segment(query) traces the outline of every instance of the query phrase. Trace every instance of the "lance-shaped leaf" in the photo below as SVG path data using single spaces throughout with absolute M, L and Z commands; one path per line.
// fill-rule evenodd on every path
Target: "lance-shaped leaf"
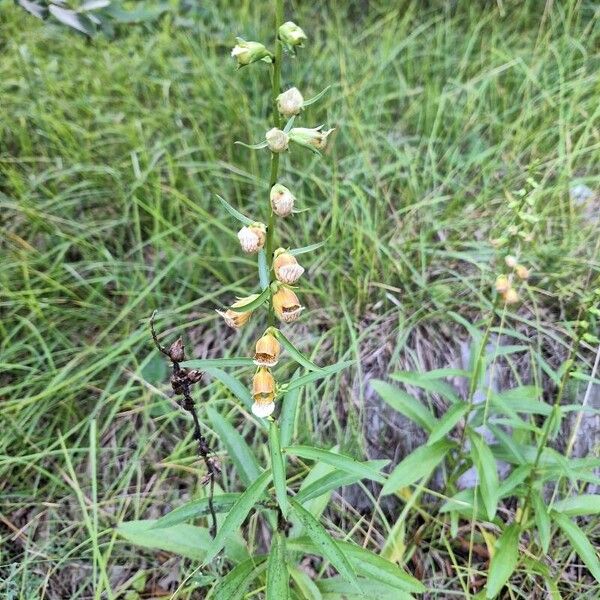
M 250 392 L 247 387 L 240 382 L 237 378 L 217 368 L 210 367 L 203 369 L 206 373 L 217 379 L 222 383 L 248 408 L 250 408 L 252 404 L 252 398 Z
M 242 524 L 251 510 L 257 503 L 265 490 L 271 479 L 271 471 L 268 470 L 264 472 L 242 493 L 225 518 L 215 537 L 208 548 L 204 560 L 204 564 L 209 563 L 220 551 L 224 546 L 227 541 L 237 530 Z
M 440 374 L 439 377 L 433 377 L 438 373 L 417 373 L 410 371 L 405 372 L 397 372 L 392 374 L 391 377 L 408 385 L 418 387 L 428 392 L 437 394 L 445 398 L 452 403 L 456 403 L 460 400 L 453 387 L 447 383 L 439 380 L 446 374 Z
M 252 581 L 266 568 L 267 564 L 264 556 L 255 556 L 239 564 L 224 577 L 219 580 L 214 590 L 213 600 L 241 600 L 245 595 L 246 590 Z
M 245 312 L 252 311 L 259 307 L 267 301 L 270 297 L 271 292 L 269 287 L 267 287 L 255 298 L 251 301 L 242 305 L 230 306 L 229 309 L 235 312 Z
M 421 446 L 403 459 L 392 472 L 384 486 L 382 492 L 383 495 L 394 493 L 401 488 L 405 487 L 412 484 L 421 479 L 429 476 L 446 455 L 452 444 L 444 439 L 429 446 Z
M 254 364 L 252 359 L 247 357 L 236 357 L 232 358 L 210 359 L 191 359 L 181 363 L 181 367 L 192 369 L 199 369 L 201 370 L 212 367 L 217 368 L 224 368 L 247 367 L 253 366 Z
M 325 240 L 320 242 L 303 247 L 295 249 L 291 249 L 287 251 L 290 255 L 297 256 L 306 253 L 311 252 L 323 246 L 328 242 Z
M 254 454 L 245 441 L 235 428 L 216 411 L 210 406 L 207 411 L 214 428 L 218 435 L 221 442 L 227 450 L 228 455 L 234 463 L 237 473 L 245 484 L 249 485 L 258 478 L 261 473 L 261 469 Z
M 293 436 L 300 394 L 300 388 L 296 388 L 286 393 L 283 398 L 281 411 L 279 416 L 281 445 L 284 448 L 290 445 Z M 299 368 L 293 375 L 291 381 L 293 381 L 299 377 Z
M 481 494 L 488 518 L 491 522 L 495 515 L 499 498 L 499 482 L 496 461 L 488 445 L 479 434 L 469 429 L 468 433 L 471 444 L 471 455 L 477 470 Z
M 288 510 L 288 504 L 286 482 L 285 457 L 281 450 L 279 429 L 276 421 L 271 421 L 269 427 L 269 447 L 271 459 L 271 465 L 273 476 L 273 480 L 277 502 L 284 517 L 287 518 Z
M 186 503 L 171 511 L 156 521 L 153 526 L 155 528 L 165 528 L 170 527 L 197 517 L 210 514 L 209 497 L 204 497 Z M 213 507 L 216 513 L 222 513 L 228 511 L 239 498 L 240 493 L 229 493 L 217 495 L 213 497 Z
M 385 479 L 383 475 L 369 463 L 358 461 L 349 456 L 332 452 L 322 449 L 309 446 L 299 446 L 287 447 L 284 452 L 297 456 L 311 460 L 323 462 L 349 474 L 359 477 L 383 483 Z
M 505 530 L 497 540 L 494 554 L 491 561 L 486 589 L 486 599 L 490 600 L 496 597 L 500 592 L 516 568 L 518 560 L 518 545 L 520 533 L 520 529 L 518 523 L 511 523 Z
M 217 198 L 227 211 L 235 218 L 242 223 L 247 226 L 251 225 L 255 222 L 250 219 L 238 211 L 219 195 L 216 195 Z
M 277 531 L 273 534 L 269 556 L 267 570 L 266 596 L 266 600 L 287 600 L 289 597 L 289 576 L 286 559 L 286 551 L 285 546 L 286 542 L 285 537 L 281 532 Z
M 330 90 L 331 86 L 329 85 L 319 93 L 311 98 L 303 102 L 303 108 L 311 105 L 317 102 Z
M 555 512 L 561 513 L 571 517 L 576 516 L 596 515 L 600 514 L 600 495 L 584 495 L 574 496 L 556 502 L 552 507 Z
M 358 591 L 360 590 L 354 569 L 343 552 L 319 521 L 301 505 L 293 500 L 290 501 L 295 515 L 301 523 L 306 533 L 316 547 L 318 554 L 328 559 L 338 572 L 355 586 Z
M 431 431 L 430 436 L 427 442 L 427 445 L 431 445 L 436 442 L 445 437 L 458 423 L 467 413 L 470 409 L 471 405 L 465 402 L 459 402 L 451 406 Z
M 291 381 L 286 385 L 281 386 L 284 392 L 286 393 L 334 374 L 352 365 L 356 361 L 352 360 L 338 363 L 337 364 L 322 368 L 317 371 L 315 371 Z
M 308 370 L 319 372 L 323 370 L 307 358 L 298 350 L 295 347 L 280 330 L 273 328 L 273 332 L 276 337 L 284 348 L 290 355 L 293 359 Z
M 600 562 L 594 548 L 583 531 L 572 521 L 565 514 L 554 512 L 551 513 L 552 520 L 558 525 L 590 572 L 595 579 L 600 583 Z
M 246 148 L 255 150 L 260 149 L 266 148 L 269 144 L 265 141 L 254 144 L 248 144 L 244 142 L 240 141 L 235 141 L 234 143 L 238 145 L 240 145 Z
M 266 290 L 269 286 L 269 272 L 266 255 L 264 248 L 261 248 L 258 253 L 257 261 L 258 263 L 259 283 L 260 281 L 261 290 Z

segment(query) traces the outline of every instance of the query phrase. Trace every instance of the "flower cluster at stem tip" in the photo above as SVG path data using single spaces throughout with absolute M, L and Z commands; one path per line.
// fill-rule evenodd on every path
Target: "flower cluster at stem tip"
M 238 37 L 231 54 L 239 69 L 258 62 L 268 62 L 273 70 L 272 76 L 275 122 L 274 126 L 265 133 L 265 142 L 252 148 L 266 147 L 270 150 L 272 171 L 269 195 L 269 228 L 262 222 L 248 222 L 237 232 L 241 250 L 252 255 L 264 249 L 273 254 L 267 257 L 270 274 L 268 285 L 271 313 L 282 323 L 291 323 L 298 319 L 304 308 L 292 287 L 296 284 L 305 271 L 292 251 L 282 247 L 272 251 L 273 232 L 268 229 L 275 226 L 275 217 L 284 218 L 293 215 L 296 198 L 290 189 L 277 181 L 278 155 L 289 150 L 290 142 L 318 153 L 326 148 L 329 135 L 335 130 L 318 127 L 292 127 L 294 121 L 302 112 L 307 104 L 298 88 L 292 87 L 283 92 L 279 89 L 282 49 L 294 56 L 308 38 L 303 30 L 290 20 L 279 26 L 277 36 L 278 52 L 272 53 L 261 43 Z M 278 363 L 281 351 L 278 329 L 271 325 L 255 343 L 254 363 L 257 368 L 252 381 L 253 414 L 262 418 L 270 416 L 274 410 L 278 389 L 272 370 Z M 218 311 L 228 326 L 238 329 L 246 325 L 266 293 L 266 289 L 262 294 L 255 294 L 236 300 L 227 311 Z M 288 119 L 288 124 L 281 129 L 280 119 Z M 314 103 L 322 94 L 308 102 Z

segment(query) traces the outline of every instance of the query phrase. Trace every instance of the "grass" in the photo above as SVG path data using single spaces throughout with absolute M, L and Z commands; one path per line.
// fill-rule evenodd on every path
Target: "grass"
M 7 2 L 1 5 L 0 222 L 2 226 L 0 276 L 0 593 L 7 598 L 117 598 L 141 572 L 156 595 L 175 586 L 189 570 L 186 561 L 134 549 L 115 536 L 113 527 L 123 519 L 155 517 L 197 493 L 202 468 L 196 463 L 182 413 L 166 393 L 167 368 L 150 343 L 147 318 L 159 309 L 159 326 L 171 336 L 184 331 L 194 356 L 246 355 L 254 332 L 227 333 L 212 309 L 226 305 L 234 295 L 253 292 L 255 263 L 236 253 L 235 224 L 214 199 L 217 192 L 246 214 L 264 213 L 268 155 L 234 145 L 235 139 L 254 143 L 263 137 L 268 117 L 267 68 L 262 82 L 245 70 L 236 73 L 227 54 L 236 34 L 259 40 L 270 31 L 270 14 L 265 4 L 221 2 L 189 15 L 189 28 L 172 12 L 153 26 L 124 28 L 113 42 L 99 38 L 90 43 L 58 27 L 44 26 Z M 305 438 L 329 447 L 335 439 L 350 453 L 372 452 L 378 439 L 386 436 L 403 451 L 415 441 L 400 441 L 396 428 L 376 429 L 368 381 L 402 365 L 417 369 L 446 366 L 466 333 L 451 316 L 453 311 L 476 321 L 490 309 L 492 238 L 500 237 L 515 220 L 514 199 L 526 188 L 534 238 L 524 256 L 536 274 L 522 308 L 507 315 L 506 329 L 528 334 L 536 348 L 526 365 L 514 365 L 514 377 L 544 376 L 540 357 L 557 367 L 569 342 L 568 325 L 600 271 L 598 223 L 570 198 L 569 188 L 582 183 L 598 193 L 600 147 L 597 69 L 599 40 L 598 13 L 592 2 L 457 3 L 454 10 L 442 2 L 302 3 L 293 12 L 311 38 L 302 58 L 283 71 L 284 87 L 294 82 L 308 97 L 320 91 L 315 82 L 333 86 L 325 101 L 306 111 L 306 125 L 329 124 L 338 128 L 326 161 L 297 151 L 284 158 L 286 180 L 307 212 L 283 225 L 280 236 L 301 247 L 327 238 L 328 245 L 306 258 L 308 274 L 300 290 L 310 310 L 290 335 L 321 364 L 357 358 L 357 367 L 302 394 L 302 428 Z M 382 547 L 394 522 L 376 506 L 365 518 L 339 498 L 329 510 L 332 528 L 353 529 L 355 539 Z M 262 435 L 225 387 L 214 381 L 202 393 L 201 419 L 210 405 L 231 419 L 264 460 L 267 452 Z M 432 557 L 421 566 L 438 599 L 473 573 L 459 570 L 446 579 Z M 575 581 L 563 589 L 564 598 L 596 596 Z M 222 453 L 224 488 L 236 484 L 227 455 Z M 587 370 L 592 348 L 583 346 L 580 367 Z M 557 541 L 555 558 L 569 551 Z

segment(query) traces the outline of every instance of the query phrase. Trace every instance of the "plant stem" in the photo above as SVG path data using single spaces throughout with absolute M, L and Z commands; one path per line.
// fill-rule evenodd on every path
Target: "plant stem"
M 282 45 L 278 39 L 278 32 L 279 28 L 283 23 L 283 0 L 275 0 L 275 56 L 273 60 L 273 66 L 271 83 L 272 85 L 272 106 L 274 126 L 281 129 L 281 120 L 277 106 L 277 98 L 281 91 L 281 79 Z M 274 244 L 274 235 L 276 219 L 269 202 L 269 215 L 267 227 L 266 251 L 270 282 L 272 281 L 272 271 Z M 271 188 L 277 183 L 280 155 L 273 152 L 271 155 L 271 169 L 267 197 L 269 197 Z M 272 304 L 272 294 L 271 296 L 271 307 L 269 313 L 269 326 L 274 325 L 274 314 Z

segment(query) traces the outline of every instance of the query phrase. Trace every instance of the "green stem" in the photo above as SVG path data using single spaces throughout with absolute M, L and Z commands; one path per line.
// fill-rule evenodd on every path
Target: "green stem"
M 283 23 L 283 0 L 275 0 L 275 30 L 276 40 L 275 55 L 273 59 L 272 82 L 272 106 L 274 126 L 281 129 L 281 120 L 277 106 L 277 98 L 281 92 L 281 67 L 283 50 L 282 45 L 278 39 L 278 32 L 279 28 Z M 272 281 L 272 270 L 274 246 L 274 236 L 276 219 L 269 202 L 269 216 L 267 226 L 266 248 L 267 262 L 269 272 L 270 282 Z M 277 183 L 279 164 L 279 153 L 271 153 L 271 168 L 267 198 L 269 198 L 271 188 Z M 274 314 L 271 295 L 270 303 L 271 303 L 268 322 L 270 326 L 274 326 Z

